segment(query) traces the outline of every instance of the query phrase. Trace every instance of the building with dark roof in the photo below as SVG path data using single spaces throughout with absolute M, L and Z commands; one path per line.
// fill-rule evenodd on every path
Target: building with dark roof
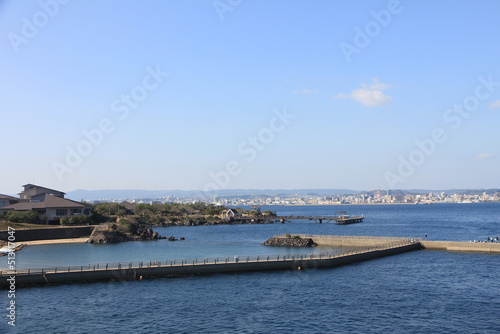
M 19 199 L 8 195 L 0 194 L 0 208 L 19 202 Z
M 10 211 L 25 211 L 32 210 L 43 216 L 46 223 L 59 221 L 62 217 L 71 217 L 77 215 L 90 215 L 90 207 L 82 203 L 64 198 L 65 193 L 55 190 L 30 184 L 24 186 L 24 191 L 19 194 L 21 198 L 17 198 L 5 195 L 0 195 L 0 214 L 6 214 Z
M 55 195 L 53 196 L 64 198 L 65 194 L 64 192 L 59 191 L 44 187 L 32 184 L 27 184 L 23 186 L 24 190 L 20 193 L 19 192 L 20 199 L 36 199 L 35 197 L 42 195 L 49 194 Z

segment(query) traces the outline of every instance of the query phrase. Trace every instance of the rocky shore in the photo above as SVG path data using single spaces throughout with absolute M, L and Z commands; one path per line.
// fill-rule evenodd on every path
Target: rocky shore
M 4 241 L 0 241 L 0 247 L 1 251 L 0 252 L 0 256 L 6 256 L 11 252 L 19 251 L 20 250 L 26 246 L 24 243 L 16 243 L 12 249 L 9 249 L 8 246 L 8 242 Z
M 250 224 L 272 224 L 276 221 L 265 219 L 261 219 L 247 220 L 234 218 L 232 219 L 223 219 L 215 221 L 211 221 L 204 219 L 191 219 L 180 221 L 182 220 L 176 221 L 169 221 L 165 222 L 160 226 L 164 227 L 185 226 L 195 226 L 218 225 L 227 225 Z
M 317 243 L 314 242 L 313 239 L 309 238 L 291 237 L 279 238 L 273 237 L 261 244 L 265 246 L 284 247 L 308 247 L 317 246 Z
M 165 239 L 165 237 L 160 236 L 158 233 L 147 227 L 143 225 L 139 226 L 135 232 L 127 233 L 120 231 L 117 227 L 115 223 L 110 225 L 105 225 L 99 226 L 94 229 L 87 242 L 95 244 L 103 244 L 116 243 L 130 241 L 139 241 L 152 240 Z

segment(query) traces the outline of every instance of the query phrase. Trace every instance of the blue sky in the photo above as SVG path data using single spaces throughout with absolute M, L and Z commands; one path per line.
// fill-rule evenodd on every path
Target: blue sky
M 248 1 L 82 1 L 0 1 L 0 80 L 2 152 L 0 193 L 18 193 L 27 182 L 67 191 L 78 189 L 133 189 L 303 188 L 396 189 L 500 188 L 500 130 L 500 82 L 498 33 L 500 4 L 496 1 Z

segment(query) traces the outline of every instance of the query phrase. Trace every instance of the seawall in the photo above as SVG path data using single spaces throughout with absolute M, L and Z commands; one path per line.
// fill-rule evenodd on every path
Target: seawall
M 424 249 L 433 250 L 439 250 L 459 252 L 472 252 L 489 253 L 493 253 L 500 254 L 500 243 L 495 243 L 487 242 L 483 243 L 479 242 L 468 242 L 446 241 L 420 241 Z
M 41 229 L 15 229 L 15 243 L 26 241 L 42 240 L 63 239 L 77 238 L 89 236 L 92 232 L 94 226 L 85 226 L 81 227 L 64 227 Z M 8 231 L 0 231 L 0 240 L 7 241 L 9 236 Z
M 261 271 L 294 270 L 312 270 L 320 268 L 329 268 L 359 262 L 421 249 L 421 245 L 417 242 L 411 242 L 399 240 L 399 242 L 381 245 L 374 247 L 344 250 L 332 253 L 294 255 L 280 256 L 267 256 L 211 259 L 166 261 L 157 263 L 118 264 L 117 268 L 109 266 L 93 266 L 62 268 L 19 270 L 15 273 L 15 282 L 16 287 L 30 285 L 43 285 L 55 283 L 65 283 L 110 280 L 132 280 L 153 277 L 173 277 L 180 276 Z M 14 273 L 6 271 L 0 273 L 0 288 L 7 288 L 12 283 L 8 281 Z
M 386 243 L 396 242 L 400 241 L 404 239 L 409 239 L 411 238 L 391 237 L 385 237 L 363 236 L 350 236 L 328 235 L 320 235 L 298 234 L 293 234 L 293 236 L 298 236 L 302 238 L 310 238 L 320 246 L 347 247 L 367 247 L 374 246 Z M 285 237 L 285 235 L 275 235 L 276 238 L 281 238 Z M 417 238 L 413 240 L 418 241 Z
M 374 246 L 382 243 L 393 242 L 401 239 L 402 238 L 363 236 L 349 236 L 327 235 L 319 235 L 297 234 L 302 238 L 311 238 L 320 246 L 347 247 L 353 247 Z M 452 241 L 426 241 L 414 238 L 421 243 L 423 249 L 432 250 L 437 250 L 459 252 L 492 253 L 500 254 L 500 243 L 495 243 L 487 242 L 483 243 Z M 282 237 L 285 235 L 277 235 L 274 237 Z

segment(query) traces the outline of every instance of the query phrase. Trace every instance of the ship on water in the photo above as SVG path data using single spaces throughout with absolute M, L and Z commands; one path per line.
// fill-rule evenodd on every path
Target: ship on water
M 363 222 L 364 217 L 363 213 L 361 216 L 356 216 L 348 215 L 347 212 L 343 211 L 338 211 L 340 212 L 336 212 L 336 216 L 334 219 L 338 225 L 345 225 L 350 224 L 359 223 Z

